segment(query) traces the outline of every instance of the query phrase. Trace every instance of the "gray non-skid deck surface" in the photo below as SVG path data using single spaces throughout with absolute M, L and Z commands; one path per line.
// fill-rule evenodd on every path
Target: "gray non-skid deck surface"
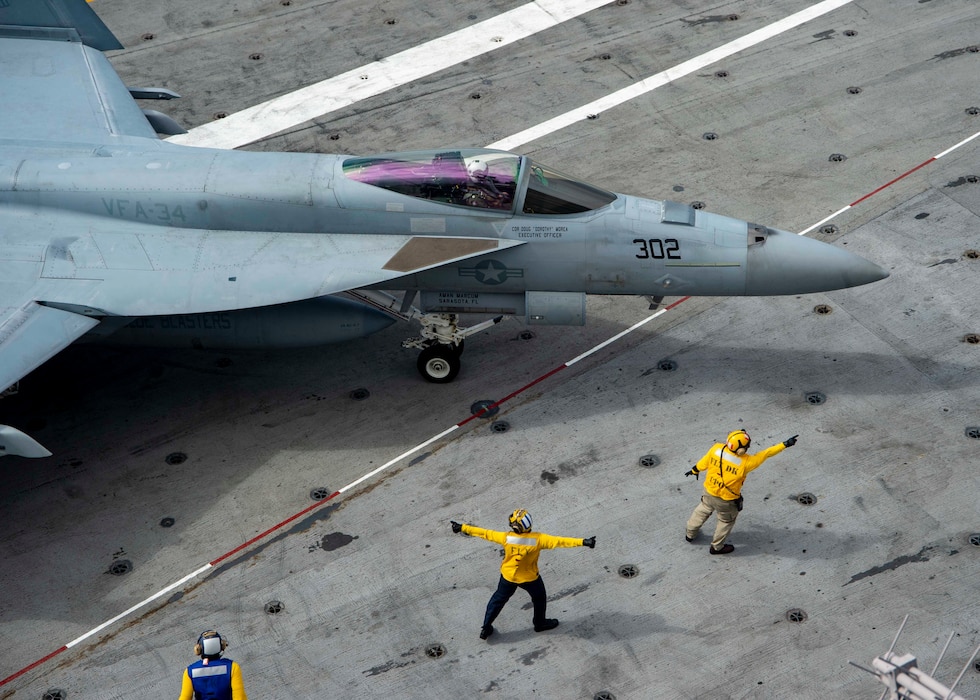
M 34 698 L 59 688 L 70 698 L 175 697 L 197 633 L 215 626 L 232 642 L 227 654 L 241 663 L 250 697 L 591 698 L 604 690 L 617 698 L 877 698 L 882 687 L 846 661 L 864 663 L 886 650 L 905 614 L 911 615 L 898 646 L 930 670 L 950 631 L 957 632 L 938 675 L 949 684 L 978 643 L 978 512 L 977 441 L 966 434 L 980 423 L 980 347 L 964 339 L 980 331 L 978 299 L 980 232 L 980 139 L 902 180 L 836 219 L 838 243 L 890 269 L 892 277 L 863 289 L 779 299 L 692 299 L 613 346 L 535 386 L 502 408 L 503 433 L 481 419 L 216 566 L 209 574 L 0 688 L 1 697 Z M 336 490 L 465 417 L 478 400 L 498 399 L 648 315 L 644 299 L 591 297 L 586 328 L 535 327 L 528 341 L 516 319 L 469 339 L 459 380 L 447 387 L 425 384 L 400 340 L 416 331 L 400 324 L 361 342 L 307 351 L 223 355 L 73 347 L 23 382 L 21 395 L 0 402 L 0 420 L 27 428 L 56 453 L 46 461 L 0 461 L 3 524 L 0 528 L 0 676 L 15 672 L 312 503 L 312 489 Z M 703 71 L 521 148 L 553 166 L 617 191 L 706 203 L 707 209 L 798 231 L 980 130 L 980 52 L 980 11 L 971 0 L 856 2 Z M 364 153 L 492 142 L 686 60 L 808 6 L 799 0 L 715 4 L 634 1 L 607 5 L 538 36 L 378 96 L 249 148 Z M 518 3 L 327 2 L 145 3 L 100 0 L 93 5 L 127 47 L 112 62 L 130 85 L 164 85 L 186 96 L 162 107 L 192 127 L 508 10 Z M 450 518 L 501 529 L 516 506 L 527 507 L 546 533 L 597 537 L 598 547 L 545 552 L 540 559 L 558 629 L 535 635 L 525 594 L 515 594 L 488 643 L 476 636 L 500 563 L 499 547 L 450 533 Z M 748 429 L 759 449 L 799 432 L 799 444 L 750 475 L 731 557 L 708 557 L 706 532 L 694 547 L 682 535 L 702 485 L 682 475 L 710 444 L 738 426 Z M 980 698 L 980 675 L 970 667 L 957 691 Z M 106 573 L 120 559 L 134 567 L 122 577 Z M 786 619 L 790 609 L 806 611 L 802 624 Z

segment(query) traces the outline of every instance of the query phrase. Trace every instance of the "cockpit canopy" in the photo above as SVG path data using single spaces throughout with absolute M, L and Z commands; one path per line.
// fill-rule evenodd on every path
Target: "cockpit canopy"
M 506 152 L 483 149 L 452 150 L 409 152 L 350 158 L 343 162 L 343 174 L 351 179 L 405 195 L 447 204 L 513 213 L 518 206 L 525 215 L 553 215 L 576 214 L 601 208 L 614 201 L 617 195 L 576 180 L 526 157 Z

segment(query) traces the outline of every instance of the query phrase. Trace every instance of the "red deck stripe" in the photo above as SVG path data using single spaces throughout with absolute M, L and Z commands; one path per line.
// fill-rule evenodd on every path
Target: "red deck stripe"
M 936 157 L 933 157 L 920 164 L 881 186 L 850 204 L 849 207 L 853 207 L 859 203 L 869 198 L 875 194 L 881 191 L 928 164 L 935 161 Z
M 244 543 L 208 563 L 213 566 L 222 561 L 246 548 L 287 524 L 312 511 L 339 495 L 340 491 L 336 491 L 329 496 L 296 513 L 290 517 L 273 526 Z
M 1 686 L 17 678 L 49 660 L 69 648 L 67 646 L 63 646 L 57 650 L 38 660 L 0 681 L 0 686 Z

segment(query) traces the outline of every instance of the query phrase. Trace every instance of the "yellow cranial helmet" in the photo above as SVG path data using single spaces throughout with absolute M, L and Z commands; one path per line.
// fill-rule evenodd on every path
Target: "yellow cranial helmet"
M 726 439 L 727 447 L 729 450 L 738 454 L 743 454 L 747 450 L 751 443 L 751 439 L 745 430 L 737 430 L 730 433 Z
M 514 531 L 519 534 L 530 532 L 532 528 L 532 522 L 531 515 L 524 509 L 517 509 L 510 515 L 509 524 Z

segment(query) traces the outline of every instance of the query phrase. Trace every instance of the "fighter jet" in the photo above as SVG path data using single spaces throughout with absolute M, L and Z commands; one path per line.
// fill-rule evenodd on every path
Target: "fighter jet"
M 583 324 L 587 294 L 664 296 L 805 294 L 866 284 L 888 276 L 879 266 L 834 246 L 766 226 L 698 210 L 689 205 L 614 193 L 567 175 L 523 155 L 480 148 L 449 148 L 365 156 L 231 151 L 183 146 L 159 138 L 180 128 L 159 112 L 141 110 L 135 98 L 176 98 L 169 90 L 125 86 L 102 52 L 123 47 L 84 0 L 6 0 L 0 4 L 0 216 L 0 389 L 9 387 L 71 343 L 88 340 L 202 348 L 283 347 L 324 344 L 368 335 L 401 318 L 418 320 L 422 332 L 405 343 L 419 349 L 417 368 L 429 382 L 449 382 L 458 374 L 464 339 L 507 315 L 524 316 L 530 324 Z M 37 456 L 47 451 L 18 437 L 12 451 Z M 460 324 L 461 315 L 476 313 L 494 317 L 467 328 Z

